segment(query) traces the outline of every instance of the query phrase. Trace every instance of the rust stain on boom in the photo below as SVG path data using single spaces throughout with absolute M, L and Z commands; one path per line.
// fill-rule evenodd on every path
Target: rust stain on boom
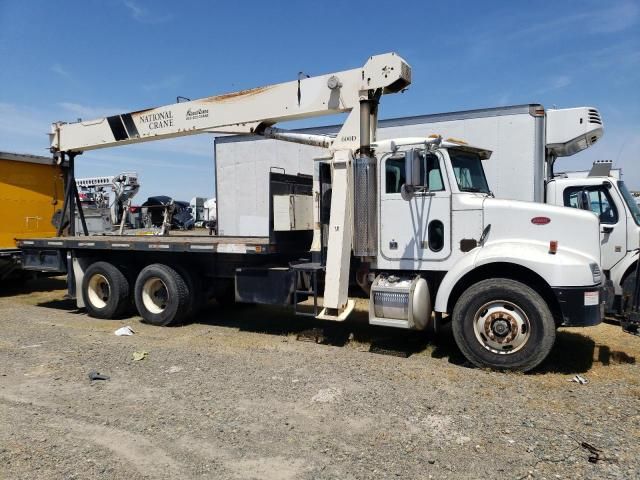
M 247 97 L 259 94 L 273 88 L 272 86 L 263 86 L 265 87 L 260 87 L 242 90 L 237 92 L 229 93 L 216 96 L 209 97 L 203 100 L 205 102 L 215 103 L 218 102 L 223 102 L 243 97 Z

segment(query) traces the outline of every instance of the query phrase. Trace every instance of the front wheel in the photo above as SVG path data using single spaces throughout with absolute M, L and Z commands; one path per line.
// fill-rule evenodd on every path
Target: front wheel
M 636 271 L 633 267 L 630 271 L 624 278 L 621 285 L 623 292 L 622 298 L 620 304 L 621 309 L 620 314 L 624 314 L 628 309 L 632 307 L 633 298 L 635 290 L 635 275 Z
M 546 358 L 554 344 L 556 328 L 552 314 L 544 299 L 533 289 L 517 281 L 509 279 L 491 279 L 481 281 L 468 288 L 458 300 L 453 310 L 452 329 L 456 343 L 466 358 L 476 366 L 504 370 L 528 371 L 536 367 Z

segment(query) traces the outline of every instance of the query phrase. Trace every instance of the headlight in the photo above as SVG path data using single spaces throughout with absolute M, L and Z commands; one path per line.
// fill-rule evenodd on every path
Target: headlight
M 601 275 L 601 271 L 599 265 L 596 263 L 590 263 L 589 266 L 592 274 L 593 282 L 597 284 L 601 283 L 602 276 Z

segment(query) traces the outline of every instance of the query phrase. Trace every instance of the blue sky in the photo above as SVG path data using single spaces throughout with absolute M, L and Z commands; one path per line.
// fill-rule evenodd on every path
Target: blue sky
M 623 168 L 625 179 L 633 189 L 640 188 L 640 0 L 583 1 L 447 1 L 364 2 L 314 1 L 192 1 L 94 0 L 54 2 L 50 0 L 0 0 L 0 149 L 46 155 L 48 126 L 55 120 L 74 121 L 172 103 L 178 95 L 195 98 L 294 79 L 300 70 L 312 75 L 359 67 L 370 54 L 398 51 L 413 67 L 413 83 L 406 93 L 384 97 L 381 107 L 381 118 L 537 102 L 549 107 L 598 106 L 605 122 L 605 136 L 599 144 L 577 156 L 559 161 L 557 169 L 589 168 L 593 159 L 610 159 Z M 143 185 L 139 200 L 154 194 L 169 194 L 181 199 L 214 195 L 213 137 L 206 135 L 89 152 L 78 158 L 77 176 L 115 174 L 125 170 L 139 171 Z M 318 124 L 334 123 L 336 119 L 324 118 Z

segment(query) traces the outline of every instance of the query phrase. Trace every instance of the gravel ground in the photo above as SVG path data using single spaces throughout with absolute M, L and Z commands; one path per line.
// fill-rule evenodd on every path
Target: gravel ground
M 285 310 L 259 307 L 209 308 L 188 325 L 166 329 L 144 325 L 135 317 L 121 321 L 92 320 L 63 298 L 63 282 L 52 279 L 28 283 L 25 289 L 0 286 L 0 478 L 84 479 L 203 478 L 245 479 L 522 478 L 640 478 L 640 338 L 628 336 L 612 325 L 561 331 L 550 359 L 532 374 L 502 374 L 468 367 L 446 329 L 435 339 L 420 334 L 369 327 L 362 311 L 348 324 L 340 327 L 293 317 Z M 299 333 L 310 327 L 323 329 L 326 336 L 319 344 L 296 340 Z M 137 334 L 119 338 L 112 333 L 123 325 L 131 325 Z M 600 450 L 598 462 L 591 463 L 584 442 Z M 90 381 L 87 375 L 92 370 L 111 376 L 109 381 Z M 585 386 L 567 381 L 578 373 L 590 381 Z M 133 361 L 135 351 L 148 351 L 146 359 Z M 387 354 L 371 353 L 382 348 Z

